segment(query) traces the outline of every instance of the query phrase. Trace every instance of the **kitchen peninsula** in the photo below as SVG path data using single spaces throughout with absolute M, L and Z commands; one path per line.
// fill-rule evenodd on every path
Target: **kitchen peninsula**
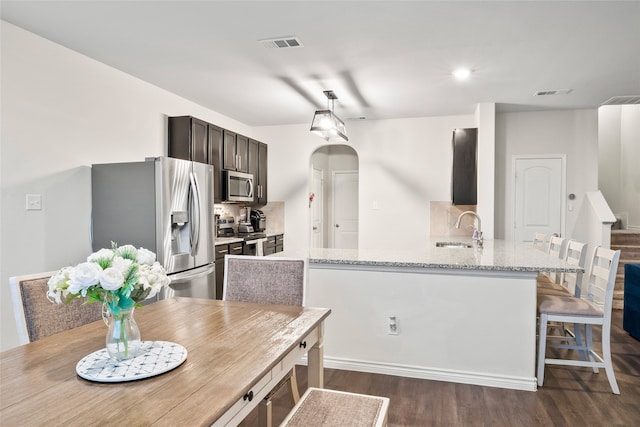
M 536 278 L 539 271 L 581 271 L 581 269 L 521 243 L 486 239 L 482 248 L 471 245 L 471 241 L 445 237 L 429 239 L 426 250 L 354 250 L 312 249 L 308 252 L 309 266 L 306 306 L 331 307 L 333 315 L 326 322 L 325 361 L 326 367 L 525 390 L 536 390 L 535 368 L 536 344 Z M 468 243 L 470 247 L 448 246 L 436 247 L 442 242 Z

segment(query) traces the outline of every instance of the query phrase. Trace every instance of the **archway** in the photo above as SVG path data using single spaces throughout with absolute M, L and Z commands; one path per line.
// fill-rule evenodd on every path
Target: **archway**
M 358 222 L 359 214 L 358 200 L 359 162 L 357 153 L 352 147 L 345 145 L 326 145 L 315 150 L 310 159 L 309 188 L 309 207 L 310 247 L 350 249 L 357 249 L 359 226 Z

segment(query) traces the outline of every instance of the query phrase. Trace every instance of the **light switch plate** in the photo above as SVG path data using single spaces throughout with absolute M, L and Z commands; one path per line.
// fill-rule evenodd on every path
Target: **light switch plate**
M 40 194 L 27 194 L 26 197 L 26 210 L 41 210 L 42 208 L 42 198 Z

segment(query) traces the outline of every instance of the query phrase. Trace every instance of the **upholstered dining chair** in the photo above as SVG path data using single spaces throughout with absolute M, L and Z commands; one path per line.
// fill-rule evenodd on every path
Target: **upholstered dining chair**
M 596 374 L 600 366 L 604 368 L 611 388 L 614 394 L 620 394 L 614 374 L 610 346 L 610 336 L 612 304 L 616 273 L 620 256 L 620 250 L 615 251 L 606 248 L 596 247 L 593 253 L 588 274 L 584 276 L 580 297 L 572 296 L 546 295 L 540 296 L 538 300 L 539 322 L 539 339 L 537 373 L 538 385 L 542 387 L 544 380 L 545 364 L 559 365 L 591 367 Z M 578 338 L 575 343 L 547 343 L 547 329 L 549 322 L 560 322 L 573 323 L 576 331 L 580 328 L 584 328 L 584 344 Z M 552 358 L 546 358 L 546 346 L 578 350 L 583 360 Z M 592 325 L 600 325 L 602 333 L 602 356 L 593 349 L 592 336 Z M 566 356 L 571 356 L 570 351 Z
M 20 345 L 29 343 L 63 331 L 84 325 L 102 318 L 102 306 L 98 304 L 83 304 L 83 300 L 75 299 L 68 303 L 58 304 L 50 302 L 46 295 L 48 288 L 47 282 L 55 272 L 43 273 L 11 277 L 9 281 L 19 341 Z
M 304 306 L 307 269 L 306 259 L 296 259 L 280 257 L 247 256 L 241 255 L 226 255 L 223 291 L 223 300 L 300 306 Z M 295 367 L 288 374 L 261 403 L 259 407 L 259 422 L 261 426 L 270 426 L 272 417 L 271 398 L 273 394 L 289 381 L 295 405 L 300 399 L 296 378 Z

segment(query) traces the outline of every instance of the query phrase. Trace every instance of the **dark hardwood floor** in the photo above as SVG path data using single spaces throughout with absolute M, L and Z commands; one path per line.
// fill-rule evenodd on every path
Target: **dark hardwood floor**
M 616 377 L 621 395 L 612 395 L 604 370 L 595 375 L 589 368 L 561 367 L 546 367 L 544 385 L 536 392 L 520 391 L 392 376 L 331 369 L 325 369 L 325 388 L 390 397 L 390 404 L 388 418 L 388 426 L 640 426 L 640 342 L 629 335 L 622 328 L 622 311 L 615 311 L 613 316 L 612 337 L 612 350 Z M 274 426 L 279 425 L 293 405 L 289 387 L 283 387 L 274 397 Z M 300 392 L 306 390 L 306 367 L 298 366 L 297 370 Z M 246 426 L 257 426 L 257 411 L 253 411 L 241 425 Z M 595 341 L 599 339 L 594 330 Z M 346 419 L 344 426 L 349 427 Z

